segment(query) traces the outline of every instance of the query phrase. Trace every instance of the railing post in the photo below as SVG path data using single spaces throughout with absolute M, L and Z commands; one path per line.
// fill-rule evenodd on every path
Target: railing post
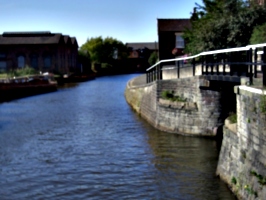
M 208 75 L 209 61 L 209 55 L 206 55 L 205 58 L 205 74 Z
M 254 78 L 257 78 L 257 65 L 258 67 L 257 62 L 257 56 L 258 58 L 257 53 L 257 48 L 255 48 L 254 55 L 254 60 L 253 64 L 254 70 Z
M 149 83 L 149 73 L 150 72 L 146 71 L 146 83 Z
M 214 73 L 213 69 L 214 67 L 214 55 L 212 53 L 211 58 L 211 75 L 215 74 Z
M 223 61 L 223 75 L 226 75 L 226 53 L 223 53 L 222 57 Z
M 204 63 L 205 59 L 204 61 L 205 56 L 202 56 L 201 59 L 201 70 L 202 76 L 204 73 Z
M 160 73 L 161 69 L 160 71 L 160 66 L 159 64 L 156 68 L 156 76 L 157 80 L 160 80 L 161 78 L 161 74 Z
M 195 76 L 195 58 L 193 58 L 192 63 L 193 67 L 192 65 L 193 72 L 192 70 L 192 76 Z
M 178 59 L 177 64 L 177 77 L 179 80 L 180 76 L 180 61 Z
M 264 64 L 266 63 L 266 48 L 264 45 L 263 50 L 263 57 L 262 55 L 263 59 L 262 71 L 263 75 L 263 82 L 262 80 L 263 84 L 264 88 L 266 85 L 266 71 L 265 67 L 266 67 Z
M 218 54 L 216 58 L 216 74 L 219 75 L 219 65 L 221 56 Z
M 232 52 L 229 52 L 229 56 L 228 61 L 230 62 L 228 62 L 230 65 L 230 76 L 234 75 L 233 74 L 233 68 L 232 64 L 233 66 L 232 61 Z
M 247 55 L 248 69 L 247 71 L 249 71 L 248 76 L 249 74 L 249 79 L 251 86 L 253 83 L 253 71 L 252 66 L 253 68 L 252 61 L 252 50 L 251 47 L 248 51 L 247 49 Z

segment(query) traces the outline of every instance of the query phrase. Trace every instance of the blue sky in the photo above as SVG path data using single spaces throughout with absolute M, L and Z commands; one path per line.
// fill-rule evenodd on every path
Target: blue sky
M 0 0 L 0 34 L 6 31 L 48 31 L 60 33 L 76 37 L 80 46 L 86 42 L 87 38 L 101 36 L 104 38 L 109 36 L 118 39 L 124 43 L 129 42 L 153 42 L 158 40 L 157 31 L 157 18 L 189 18 L 196 2 L 202 4 L 202 0 Z

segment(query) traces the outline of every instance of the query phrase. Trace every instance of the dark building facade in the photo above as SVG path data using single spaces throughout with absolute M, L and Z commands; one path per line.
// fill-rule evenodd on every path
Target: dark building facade
M 78 45 L 75 37 L 71 37 L 67 35 L 62 35 L 61 33 L 41 32 L 4 32 L 0 37 L 0 71 L 4 72 L 16 69 L 20 69 L 27 66 L 35 69 L 42 72 L 55 72 L 65 74 L 65 73 L 74 72 L 77 70 Z
M 158 49 L 158 43 L 156 42 L 147 42 L 145 43 L 126 43 L 126 45 L 129 50 L 129 58 L 141 58 L 149 56 L 152 52 L 156 51 L 157 53 Z M 149 55 L 146 55 L 147 54 Z
M 144 71 L 150 66 L 148 62 L 150 56 L 153 52 L 157 52 L 158 54 L 158 43 L 156 42 L 146 42 L 141 43 L 126 43 L 126 45 L 128 49 L 129 57 L 128 55 L 129 64 L 133 66 L 131 67 L 135 67 L 140 71 Z
M 182 39 L 182 35 L 186 29 L 187 28 L 191 28 L 191 24 L 190 19 L 157 19 L 158 36 L 159 50 L 159 59 L 162 60 L 166 59 L 170 59 L 183 54 L 183 51 L 185 47 L 185 42 L 183 38 Z

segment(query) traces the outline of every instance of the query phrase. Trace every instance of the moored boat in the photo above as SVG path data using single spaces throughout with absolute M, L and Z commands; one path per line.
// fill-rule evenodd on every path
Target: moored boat
M 57 89 L 57 83 L 54 78 L 53 74 L 45 73 L 44 74 L 38 75 L 33 75 L 20 77 L 16 77 L 5 79 L 1 79 L 0 82 L 0 102 L 7 101 L 20 98 L 39 94 L 56 91 Z

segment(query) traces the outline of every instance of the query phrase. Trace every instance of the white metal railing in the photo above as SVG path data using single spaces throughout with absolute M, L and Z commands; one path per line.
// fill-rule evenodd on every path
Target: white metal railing
M 184 61 L 193 60 L 193 61 L 195 65 L 195 59 L 197 58 L 210 57 L 219 54 L 231 54 L 235 52 L 247 52 L 247 57 L 245 61 L 241 60 L 234 60 L 234 62 L 229 61 L 227 62 L 226 63 L 224 59 L 223 62 L 219 62 L 219 64 L 234 65 L 238 65 L 240 64 L 249 66 L 254 65 L 254 66 L 259 65 L 265 66 L 265 60 L 259 61 L 257 59 L 258 55 L 262 55 L 266 50 L 266 43 L 262 44 L 248 45 L 244 47 L 240 47 L 232 48 L 203 52 L 196 55 L 190 56 L 171 59 L 161 60 L 147 69 L 146 71 L 147 73 L 147 82 L 149 82 L 160 79 L 161 68 L 160 65 L 165 63 L 174 62 L 179 63 L 177 62 Z M 206 61 L 202 61 L 202 66 L 210 66 L 210 65 L 214 66 L 218 63 L 213 62 L 209 62 L 205 60 Z M 249 76 L 253 75 L 254 74 L 249 74 Z M 155 79 L 153 78 L 149 78 L 151 77 L 155 77 Z M 254 70 L 249 69 L 253 72 Z M 266 56 L 263 56 L 263 58 L 266 57 Z M 263 50 L 260 49 L 263 48 Z M 203 67 L 202 68 L 203 71 Z

